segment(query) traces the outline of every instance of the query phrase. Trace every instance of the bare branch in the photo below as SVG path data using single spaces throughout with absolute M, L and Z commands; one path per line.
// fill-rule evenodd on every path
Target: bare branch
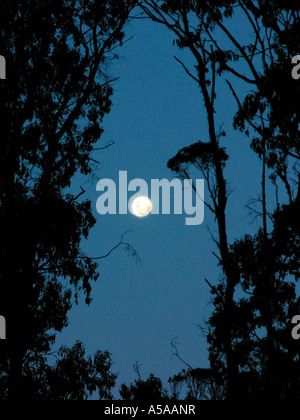
M 182 65 L 182 66 L 188 75 L 199 84 L 200 83 L 198 78 L 195 77 L 186 66 L 184 63 L 175 56 L 174 55 L 175 60 Z
M 140 364 L 139 363 L 138 361 L 134 363 L 134 367 L 133 368 L 136 373 L 138 377 L 138 380 L 141 381 L 142 379 L 140 371 L 140 367 L 144 365 Z
M 241 79 L 250 84 L 255 84 L 257 83 L 256 80 L 253 80 L 244 75 L 240 73 L 236 70 L 231 67 L 226 63 L 225 62 L 224 67 L 225 69 L 237 77 Z M 223 51 L 218 44 L 211 34 L 207 26 L 203 22 L 205 29 L 206 27 L 206 32 L 209 37 L 211 41 L 215 46 L 217 50 L 221 52 Z
M 115 144 L 115 141 L 112 141 L 106 145 L 102 147 L 97 148 L 93 148 L 93 151 L 97 151 L 104 150 L 109 148 Z
M 245 51 L 236 39 L 224 25 L 219 21 L 218 20 L 217 24 L 223 31 L 228 37 L 232 42 L 238 49 L 242 55 L 245 60 L 248 64 L 255 79 L 256 83 L 258 83 L 260 79 L 260 78 L 252 62 Z
M 84 194 L 85 194 L 86 191 L 81 187 L 79 188 L 81 188 L 81 192 L 75 197 L 74 196 L 74 201 L 78 200 L 80 197 L 81 196 Z
M 183 360 L 179 354 L 176 341 L 177 337 L 176 337 L 172 339 L 171 343 L 171 347 L 173 352 L 172 351 L 172 356 L 174 356 L 179 360 L 186 366 L 191 370 L 193 370 L 192 366 Z
M 77 258 L 88 260 L 99 260 L 104 259 L 108 257 L 116 250 L 121 247 L 123 247 L 127 251 L 129 255 L 136 258 L 136 262 L 140 264 L 141 260 L 137 252 L 133 246 L 123 240 L 125 235 L 129 232 L 127 230 L 122 236 L 120 242 L 116 245 L 108 252 L 104 255 L 96 257 L 90 257 L 82 255 Z

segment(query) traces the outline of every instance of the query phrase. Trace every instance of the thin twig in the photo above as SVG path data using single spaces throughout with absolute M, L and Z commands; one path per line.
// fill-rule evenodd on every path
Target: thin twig
M 190 71 L 182 61 L 180 60 L 175 56 L 174 55 L 175 60 L 182 65 L 182 66 L 188 75 L 197 82 L 198 85 L 199 83 L 199 79 L 196 78 Z
M 93 151 L 96 151 L 103 150 L 107 149 L 115 144 L 115 141 L 112 141 L 105 146 L 97 148 L 94 148 Z
M 96 257 L 80 256 L 77 258 L 89 260 L 95 260 L 93 261 L 104 259 L 110 256 L 113 252 L 119 248 L 119 247 L 124 246 L 126 251 L 133 257 L 135 257 L 137 262 L 140 264 L 141 260 L 137 252 L 133 246 L 128 243 L 123 241 L 124 236 L 129 232 L 127 230 L 122 236 L 120 242 L 116 245 L 108 252 L 104 255 Z
M 192 366 L 183 360 L 179 354 L 179 350 L 178 352 L 176 341 L 177 337 L 173 339 L 172 339 L 171 343 L 171 347 L 173 351 L 172 355 L 176 357 L 185 365 L 191 370 L 193 370 Z

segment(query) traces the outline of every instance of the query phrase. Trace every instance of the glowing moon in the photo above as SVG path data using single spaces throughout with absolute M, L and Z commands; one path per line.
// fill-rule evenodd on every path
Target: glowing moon
M 151 212 L 152 208 L 152 204 L 149 198 L 141 196 L 142 197 L 137 197 L 133 202 L 131 207 L 132 211 L 133 214 L 138 217 L 144 217 L 148 215 Z

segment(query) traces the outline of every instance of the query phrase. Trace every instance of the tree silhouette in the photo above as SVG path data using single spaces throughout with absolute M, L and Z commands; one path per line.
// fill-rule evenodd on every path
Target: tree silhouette
M 126 401 L 135 401 L 147 403 L 150 401 L 165 401 L 169 400 L 168 392 L 164 388 L 161 380 L 152 374 L 150 374 L 147 380 L 143 380 L 140 373 L 140 366 L 135 362 L 134 369 L 137 374 L 138 378 L 129 386 L 122 384 L 119 392 L 122 399 Z
M 235 286 L 238 280 L 230 257 L 226 221 L 226 212 L 228 191 L 224 174 L 224 164 L 227 159 L 226 153 L 220 146 L 220 138 L 223 133 L 218 133 L 215 116 L 216 86 L 215 82 L 217 73 L 216 60 L 212 55 L 212 51 L 207 50 L 205 41 L 202 37 L 203 28 L 202 20 L 194 31 L 189 23 L 189 14 L 195 13 L 195 18 L 203 19 L 202 14 L 210 23 L 219 18 L 221 12 L 215 4 L 205 4 L 201 6 L 192 2 L 167 2 L 146 1 L 141 6 L 148 16 L 155 21 L 168 27 L 175 34 L 178 47 L 182 49 L 187 48 L 192 54 L 195 60 L 196 75 L 194 74 L 178 59 L 187 73 L 197 84 L 203 98 L 205 107 L 208 124 L 209 139 L 207 143 L 200 142 L 190 147 L 188 151 L 184 149 L 173 159 L 169 161 L 168 166 L 183 177 L 190 178 L 188 171 L 188 166 L 193 165 L 200 170 L 207 182 L 212 201 L 212 205 L 205 203 L 215 215 L 218 226 L 218 246 L 221 256 L 222 267 L 226 280 L 224 309 L 223 316 L 224 320 L 222 326 L 224 332 L 222 338 L 226 360 L 228 383 L 228 392 L 229 398 L 235 395 L 237 388 L 237 366 L 234 359 L 232 345 L 232 331 L 233 297 Z M 231 10 L 229 5 L 226 10 L 229 15 Z
M 0 341 L 1 398 L 22 399 L 25 395 L 26 381 L 30 381 L 25 363 L 34 356 L 36 365 L 45 363 L 39 355 L 48 353 L 55 338 L 55 333 L 67 325 L 67 313 L 71 307 L 72 295 L 76 297 L 81 291 L 85 294 L 86 302 L 90 302 L 91 285 L 98 277 L 96 261 L 83 256 L 80 250 L 81 237 L 86 238 L 95 221 L 92 215 L 89 201 L 78 201 L 80 194 L 74 196 L 66 192 L 75 173 L 89 174 L 92 170 L 94 161 L 91 154 L 102 133 L 102 119 L 111 109 L 112 81 L 106 71 L 109 62 L 116 57 L 115 48 L 122 43 L 124 35 L 123 31 L 135 2 L 131 0 L 88 1 L 84 0 L 42 1 L 29 1 L 25 3 L 17 0 L 0 5 L 0 49 L 7 62 L 7 80 L 1 82 L 0 90 L 2 120 L 0 150 L 0 219 L 1 241 L 0 268 L 0 313 L 7 319 L 7 341 Z M 94 370 L 94 385 L 98 380 L 96 376 L 101 371 L 101 354 L 97 355 L 93 367 L 91 361 L 84 362 L 80 347 L 75 347 L 72 351 L 80 363 L 85 364 L 85 376 Z M 61 351 L 62 361 L 58 363 L 55 370 L 47 369 L 52 381 L 59 381 L 71 355 L 67 350 Z M 68 390 L 70 398 L 84 396 L 84 391 Z
M 218 227 L 218 237 L 216 241 L 219 250 L 218 263 L 222 269 L 222 275 L 217 286 L 206 280 L 212 291 L 214 310 L 208 322 L 207 340 L 209 345 L 212 380 L 219 377 L 225 385 L 225 398 L 230 400 L 241 399 L 282 399 L 299 397 L 299 384 L 296 379 L 299 371 L 299 348 L 292 339 L 289 324 L 293 315 L 299 312 L 299 296 L 296 286 L 299 276 L 299 226 L 295 216 L 298 210 L 298 198 L 300 193 L 299 172 L 299 107 L 297 103 L 298 94 L 291 96 L 300 89 L 291 76 L 291 59 L 296 54 L 299 43 L 299 8 L 288 2 L 245 1 L 150 1 L 141 2 L 141 7 L 149 18 L 165 26 L 175 34 L 177 47 L 191 51 L 195 61 L 194 70 L 175 57 L 188 75 L 196 82 L 204 101 L 208 124 L 209 138 L 182 149 L 168 163 L 168 167 L 184 178 L 190 178 L 190 167 L 197 168 L 205 179 L 211 197 L 205 204 L 214 213 Z M 230 245 L 227 240 L 229 228 L 226 218 L 228 191 L 223 171 L 229 158 L 223 146 L 227 134 L 221 129 L 218 133 L 216 126 L 215 104 L 218 98 L 217 83 L 218 78 L 226 83 L 239 109 L 233 119 L 233 126 L 252 138 L 250 145 L 262 161 L 261 208 L 258 215 L 262 218 L 262 227 L 256 235 L 246 237 Z M 268 211 L 267 192 L 267 172 L 273 170 L 270 178 L 276 189 L 277 206 L 272 212 Z M 235 33 L 231 21 L 237 18 L 244 19 L 246 29 L 252 32 L 252 38 L 242 40 L 242 34 Z M 289 203 L 280 203 L 278 194 L 279 182 L 285 187 Z M 240 97 L 234 83 L 240 86 L 242 82 L 249 92 L 245 97 Z
M 153 375 L 143 381 L 137 367 L 138 379 L 131 385 L 122 385 L 120 393 L 122 399 L 139 401 L 179 399 L 184 391 L 186 399 L 271 400 L 294 400 L 300 398 L 300 361 L 299 342 L 293 339 L 291 321 L 300 311 L 299 283 L 300 227 L 299 223 L 300 197 L 299 82 L 291 77 L 292 57 L 299 53 L 299 6 L 289 0 L 142 0 L 139 4 L 145 15 L 173 32 L 177 48 L 190 51 L 194 59 L 194 69 L 175 56 L 176 61 L 194 82 L 204 102 L 209 135 L 182 149 L 168 162 L 168 167 L 180 177 L 189 179 L 191 169 L 197 169 L 205 179 L 209 194 L 205 204 L 215 217 L 218 233 L 215 243 L 218 249 L 217 264 L 222 271 L 217 279 L 205 279 L 211 290 L 213 310 L 205 328 L 209 351 L 210 369 L 188 367 L 169 380 L 170 394 L 164 388 L 161 380 Z M 84 294 L 87 305 L 91 300 L 92 283 L 98 279 L 97 262 L 122 245 L 136 257 L 136 252 L 123 240 L 105 255 L 94 258 L 84 255 L 80 248 L 81 241 L 95 224 L 89 200 L 84 200 L 84 189 L 73 195 L 68 192 L 74 174 L 90 175 L 96 162 L 92 153 L 105 147 L 96 146 L 103 132 L 102 121 L 111 108 L 112 82 L 107 69 L 110 61 L 117 58 L 116 49 L 124 39 L 124 29 L 136 4 L 135 0 L 97 0 L 27 1 L 12 0 L 0 5 L 0 52 L 6 60 L 7 75 L 0 85 L 2 123 L 0 149 L 0 220 L 1 242 L 0 265 L 0 314 L 5 317 L 7 340 L 0 340 L 0 400 L 84 400 L 96 395 L 98 399 L 109 399 L 117 377 L 111 371 L 110 353 L 98 351 L 93 357 L 86 356 L 83 344 L 78 341 L 71 349 L 64 346 L 56 353 L 50 353 L 56 334 L 68 325 L 68 313 L 80 294 Z M 220 127 L 216 107 L 221 82 L 237 106 L 232 116 L 232 127 L 249 139 L 249 145 L 261 161 L 260 198 L 248 206 L 260 221 L 259 231 L 230 243 L 227 213 L 229 194 L 226 166 L 231 158 L 226 146 L 226 132 Z M 231 24 L 241 18 L 252 37 L 246 40 Z M 272 185 L 275 205 L 269 200 Z
M 108 400 L 112 399 L 111 390 L 115 385 L 116 375 L 110 372 L 111 366 L 111 358 L 108 353 L 99 351 L 92 357 L 86 357 L 84 348 L 82 343 L 78 342 L 71 348 L 63 347 L 56 353 L 51 353 L 48 357 L 55 357 L 55 364 L 48 362 L 45 355 L 39 354 L 27 353 L 24 360 L 23 367 L 24 384 L 23 391 L 24 399 L 37 401 L 42 400 L 58 401 L 59 400 L 86 400 L 92 397 L 101 400 Z

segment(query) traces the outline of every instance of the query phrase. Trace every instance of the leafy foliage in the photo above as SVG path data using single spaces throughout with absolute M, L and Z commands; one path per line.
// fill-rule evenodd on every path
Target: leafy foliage
M 122 399 L 128 401 L 137 401 L 141 402 L 158 401 L 163 401 L 169 399 L 167 392 L 163 387 L 162 382 L 160 379 L 151 374 L 147 380 L 145 381 L 139 378 L 133 382 L 129 387 L 125 384 L 122 385 L 119 391 Z
M 91 300 L 91 285 L 99 276 L 96 262 L 82 255 L 80 248 L 81 239 L 87 237 L 95 222 L 89 201 L 78 201 L 76 196 L 66 192 L 75 174 L 79 172 L 85 175 L 93 171 L 93 161 L 91 154 L 103 131 L 102 124 L 103 118 L 111 109 L 112 81 L 107 73 L 109 62 L 117 57 L 114 51 L 122 42 L 124 36 L 123 29 L 136 2 L 130 0 L 114 1 L 65 0 L 58 2 L 41 0 L 24 2 L 13 0 L 9 3 L 0 3 L 0 49 L 8 63 L 8 78 L 0 85 L 2 125 L 2 140 L 0 146 L 0 226 L 1 230 L 0 279 L 1 290 L 0 303 L 0 312 L 6 317 L 8 334 L 6 342 L 0 344 L 0 362 L 2 378 L 8 377 L 8 397 L 21 399 L 24 394 L 21 387 L 25 358 L 34 353 L 38 363 L 44 364 L 44 359 L 39 359 L 39 352 L 49 352 L 57 331 L 61 331 L 68 323 L 67 314 L 71 307 L 73 298 L 83 291 L 88 304 Z M 76 346 L 73 353 L 85 369 L 85 375 L 92 375 L 92 367 L 98 375 L 102 361 L 99 353 L 92 365 L 90 361 L 83 362 L 83 350 Z M 65 349 L 61 353 L 63 359 L 57 366 L 53 380 L 58 379 L 72 354 Z M 70 394 L 73 398 L 85 395 L 82 387 Z M 7 390 L 2 388 L 1 393 L 7 398 Z M 107 382 L 107 390 L 112 382 Z
M 111 365 L 111 359 L 108 353 L 99 351 L 92 357 L 85 357 L 85 350 L 81 342 L 77 342 L 71 349 L 64 346 L 58 352 L 57 360 L 55 364 L 48 364 L 45 356 L 33 354 L 28 354 L 24 362 L 24 386 L 26 398 L 30 400 L 86 400 L 92 397 L 102 400 L 108 400 L 112 399 L 111 390 L 115 385 L 116 375 L 110 373 Z
M 299 348 L 292 339 L 289 325 L 292 317 L 299 312 L 299 225 L 298 220 L 300 187 L 299 156 L 299 107 L 297 102 L 299 85 L 291 76 L 291 59 L 298 53 L 299 41 L 299 6 L 292 2 L 255 0 L 241 1 L 158 1 L 146 1 L 143 9 L 149 17 L 171 30 L 176 38 L 175 42 L 180 49 L 187 49 L 194 57 L 196 74 L 177 58 L 184 70 L 197 84 L 203 98 L 208 120 L 209 136 L 208 143 L 198 142 L 181 150 L 168 163 L 168 167 L 184 178 L 189 178 L 189 166 L 199 169 L 205 178 L 211 201 L 205 204 L 215 214 L 219 236 L 215 241 L 219 251 L 218 262 L 223 271 L 214 287 L 210 282 L 214 310 L 206 325 L 211 367 L 210 378 L 218 378 L 224 385 L 225 399 L 299 399 Z M 216 77 L 226 82 L 239 109 L 233 119 L 233 126 L 252 138 L 250 145 L 262 162 L 262 227 L 255 235 L 247 235 L 230 245 L 227 240 L 230 227 L 226 220 L 227 183 L 224 177 L 224 167 L 228 157 L 221 141 L 222 134 L 216 135 L 215 101 L 218 97 Z M 277 206 L 271 212 L 267 211 L 266 175 L 268 166 L 274 171 L 270 178 L 277 191 Z M 247 45 L 240 34 L 236 35 L 233 24 L 237 19 L 242 19 L 252 36 L 247 38 Z M 280 180 L 286 191 L 289 203 L 279 202 L 278 190 Z M 199 399 L 207 398 L 199 380 L 193 389 Z M 238 85 L 244 82 L 247 92 L 243 99 L 234 86 L 232 79 Z M 185 373 L 178 378 L 178 383 L 189 380 L 193 383 L 191 372 Z

